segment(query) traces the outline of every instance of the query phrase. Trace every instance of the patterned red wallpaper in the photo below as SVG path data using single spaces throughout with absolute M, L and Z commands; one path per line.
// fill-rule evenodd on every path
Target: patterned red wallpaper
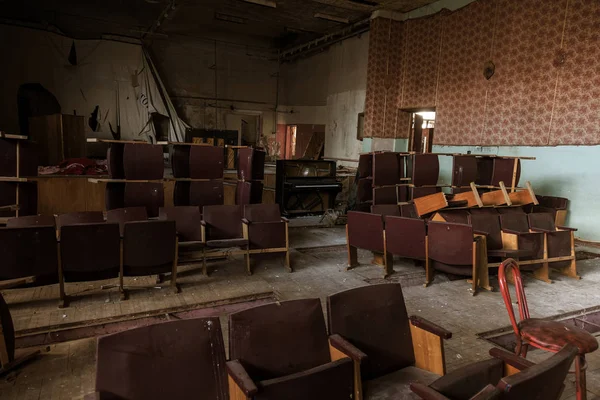
M 372 128 L 366 136 L 383 137 L 406 137 L 408 123 L 401 123 L 392 117 L 389 100 L 397 98 L 397 109 L 436 106 L 437 114 L 435 143 L 461 145 L 527 145 L 600 144 L 600 1 L 594 0 L 479 0 L 453 13 L 443 12 L 432 17 L 402 22 L 379 19 L 372 20 L 369 59 L 365 126 Z M 488 61 L 495 63 L 495 74 L 488 82 L 483 75 L 484 64 Z M 393 37 L 389 32 L 399 32 Z

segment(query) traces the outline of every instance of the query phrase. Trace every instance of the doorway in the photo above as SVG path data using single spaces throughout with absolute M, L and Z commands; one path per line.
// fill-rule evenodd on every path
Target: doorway
M 409 151 L 420 153 L 432 153 L 432 146 L 434 138 L 435 120 L 436 116 L 435 109 L 427 109 L 425 110 L 411 110 L 411 121 L 409 139 L 409 145 L 408 147 Z
M 281 146 L 283 159 L 321 159 L 324 153 L 325 137 L 325 125 L 315 124 L 296 124 L 285 126 L 285 133 L 280 140 L 278 133 L 278 140 Z

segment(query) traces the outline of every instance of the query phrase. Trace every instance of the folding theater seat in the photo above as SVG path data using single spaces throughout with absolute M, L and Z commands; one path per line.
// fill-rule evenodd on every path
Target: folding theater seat
M 437 222 L 428 222 L 428 255 L 429 259 L 426 285 L 430 283 L 436 270 L 451 274 L 470 277 L 472 281 L 472 295 L 476 294 L 479 286 L 492 291 L 489 281 L 485 243 L 481 236 L 476 233 L 470 225 L 453 223 Z
M 373 252 L 375 256 L 383 257 L 385 254 L 384 223 L 382 215 L 369 213 L 350 211 L 348 214 L 346 229 L 348 258 L 348 269 L 358 266 L 358 256 L 357 249 L 365 249 Z M 383 260 L 384 275 L 387 276 L 393 272 L 392 264 L 392 260 Z
M 237 251 L 222 251 L 215 250 L 210 254 L 218 254 L 226 256 L 233 254 L 244 254 L 246 261 L 246 272 L 251 275 L 249 244 L 248 238 L 244 237 L 243 220 L 243 206 L 237 205 L 215 205 L 203 207 L 202 235 L 205 246 L 204 250 L 205 254 L 203 264 L 203 271 L 206 276 L 208 273 L 206 263 L 206 249 L 226 249 L 237 248 Z
M 248 239 L 250 248 L 249 254 L 285 253 L 285 266 L 291 272 L 293 271 L 290 262 L 289 245 L 288 220 L 281 216 L 280 209 L 278 204 L 254 204 L 254 205 L 244 205 L 244 216 L 243 221 L 244 237 Z
M 327 297 L 327 314 L 331 345 L 340 353 L 351 357 L 355 365 L 354 371 L 355 399 L 376 400 L 413 398 L 408 385 L 417 382 L 427 385 L 446 373 L 443 340 L 451 338 L 452 334 L 439 326 L 420 317 L 408 315 L 400 284 L 380 284 L 351 289 Z
M 320 299 L 304 299 L 279 302 L 247 309 L 230 315 L 229 320 L 229 354 L 231 361 L 226 362 L 229 378 L 230 399 L 279 400 L 322 399 L 347 400 L 353 397 L 354 368 L 352 359 L 337 349 L 347 343 L 339 337 L 337 348 L 333 341 L 329 343 Z M 354 347 L 348 344 L 349 349 Z
M 180 400 L 189 399 L 194 394 L 203 399 L 212 400 L 220 400 L 228 398 L 225 352 L 219 318 L 212 317 L 170 321 L 132 329 L 99 338 L 97 347 L 95 393 L 85 399 L 111 399 L 152 400 L 167 399 Z

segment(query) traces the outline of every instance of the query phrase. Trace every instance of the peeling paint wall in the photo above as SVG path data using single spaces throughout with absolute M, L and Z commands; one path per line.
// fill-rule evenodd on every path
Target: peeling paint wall
M 306 123 L 326 125 L 325 148 L 325 157 L 356 159 L 364 146 L 357 138 L 358 114 L 364 111 L 366 87 L 369 35 L 367 34 L 348 39 L 332 46 L 326 51 L 312 57 L 281 66 L 282 90 L 282 105 L 278 109 L 278 124 Z M 338 164 L 356 166 L 356 163 L 339 161 Z
M 151 54 L 171 97 L 181 117 L 194 128 L 219 129 L 239 129 L 231 125 L 232 118 L 226 118 L 230 114 L 241 114 L 260 115 L 262 121 L 261 132 L 264 137 L 275 133 L 275 106 L 277 95 L 277 81 L 278 63 L 276 54 L 268 50 L 240 44 L 232 44 L 207 40 L 178 40 L 176 41 L 155 41 L 151 47 Z

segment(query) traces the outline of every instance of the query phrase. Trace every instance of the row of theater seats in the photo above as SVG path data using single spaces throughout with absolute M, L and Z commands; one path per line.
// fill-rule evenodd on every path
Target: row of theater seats
M 432 281 L 436 270 L 455 275 L 472 277 L 472 289 L 474 295 L 479 287 L 491 290 L 488 270 L 498 266 L 501 261 L 508 258 L 518 259 L 524 270 L 532 271 L 535 278 L 551 283 L 548 269 L 552 268 L 569 277 L 577 278 L 574 248 L 574 228 L 555 225 L 555 216 L 548 212 L 526 213 L 522 207 L 484 208 L 440 211 L 427 219 L 406 217 L 402 206 L 382 205 L 372 207 L 372 213 L 349 212 L 347 227 L 349 261 L 350 267 L 358 265 L 357 248 L 369 250 L 381 256 L 386 276 L 393 273 L 393 256 L 422 261 L 426 268 L 426 285 Z
M 281 218 L 278 205 L 253 205 L 239 206 L 221 205 L 204 207 L 202 214 L 199 207 L 181 207 L 161 208 L 159 220 L 148 220 L 145 207 L 127 208 L 107 211 L 106 221 L 102 212 L 86 212 L 65 214 L 57 216 L 32 216 L 9 219 L 6 228 L 0 228 L 0 258 L 4 261 L 0 267 L 0 287 L 9 287 L 34 281 L 38 284 L 59 283 L 61 304 L 65 305 L 68 300 L 64 286 L 65 282 L 102 280 L 119 277 L 119 288 L 124 298 L 126 294 L 122 277 L 171 274 L 171 287 L 178 293 L 177 270 L 179 251 L 202 251 L 203 272 L 207 274 L 206 260 L 207 256 L 223 256 L 237 253 L 228 249 L 237 248 L 237 252 L 245 255 L 247 272 L 251 274 L 250 255 L 260 253 L 286 253 L 286 265 L 290 271 L 287 220 Z
M 384 284 L 361 287 L 334 294 L 327 298 L 327 319 L 325 324 L 320 298 L 276 302 L 247 309 L 229 315 L 229 362 L 226 358 L 219 318 L 179 320 L 152 325 L 98 338 L 95 392 L 85 399 L 189 399 L 193 393 L 206 400 L 231 399 L 289 400 L 312 399 L 344 400 L 351 399 L 415 399 L 414 391 L 423 398 L 442 399 L 506 399 L 514 400 L 558 398 L 569 367 L 578 350 L 570 345 L 545 361 L 536 364 L 500 349 L 491 349 L 492 359 L 483 360 L 446 374 L 444 355 L 444 340 L 451 337 L 452 333 L 422 318 L 408 315 L 400 284 Z M 437 396 L 425 397 L 433 391 Z M 478 396 L 482 389 L 487 396 Z

